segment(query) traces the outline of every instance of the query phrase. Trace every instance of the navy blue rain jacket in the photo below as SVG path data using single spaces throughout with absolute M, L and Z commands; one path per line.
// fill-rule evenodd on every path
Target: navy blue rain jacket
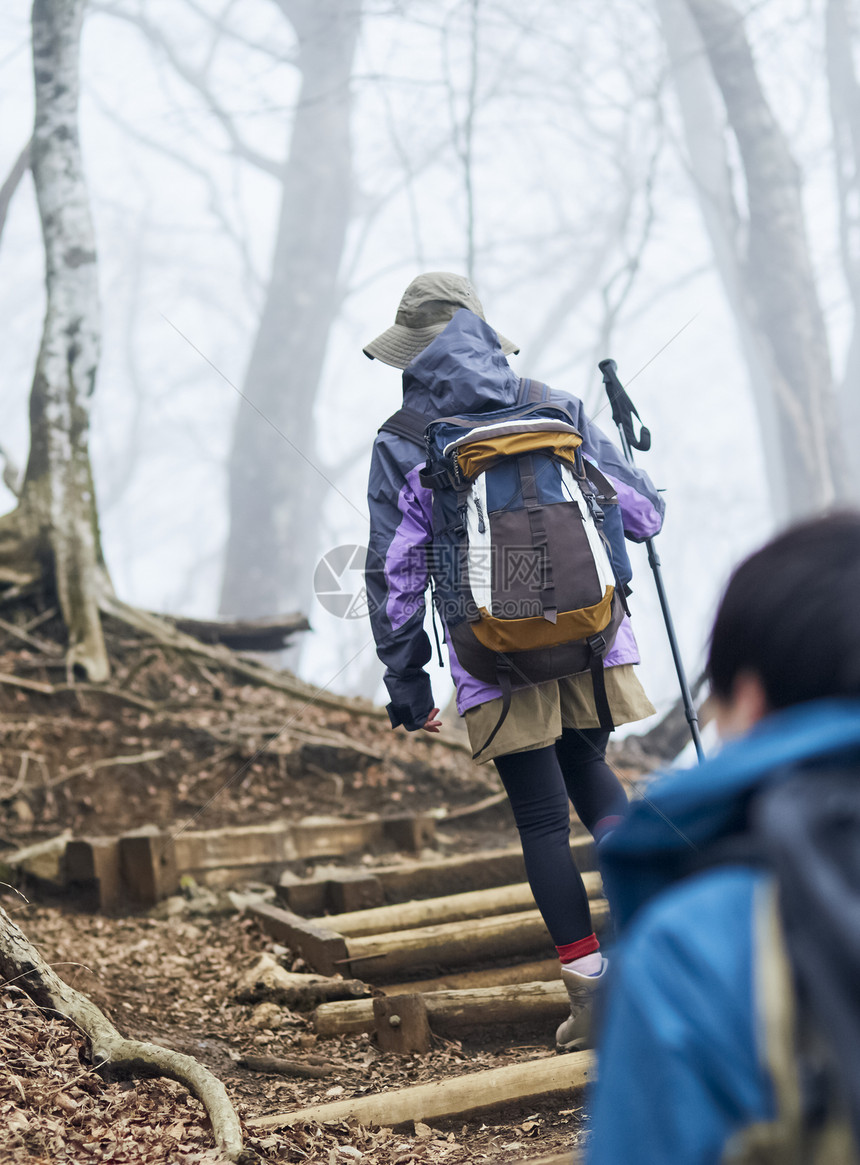
M 385 679 L 391 701 L 388 708 L 392 726 L 404 725 L 409 731 L 421 728 L 434 705 L 429 676 L 424 670 L 432 654 L 430 640 L 424 630 L 425 593 L 428 583 L 426 551 L 432 540 L 432 494 L 417 479 L 426 457 L 417 444 L 385 431 L 374 440 L 368 494 L 371 527 L 366 582 L 371 622 L 379 657 L 386 666 Z M 520 382 L 504 356 L 494 330 L 471 311 L 459 310 L 442 333 L 409 364 L 403 374 L 403 404 L 433 419 L 456 414 L 481 412 L 516 405 Z M 603 471 L 617 490 L 626 536 L 636 542 L 660 532 L 665 504 L 646 474 L 628 465 L 619 449 L 588 419 L 578 398 L 553 391 L 549 399 L 567 409 L 583 438 L 583 454 Z M 462 669 L 449 643 L 448 653 L 460 713 L 502 695 L 499 688 L 478 681 Z M 638 662 L 638 652 L 629 621 L 625 620 L 605 661 L 606 666 Z
M 816 701 L 773 714 L 701 767 L 669 776 L 650 788 L 646 799 L 632 803 L 629 817 L 600 847 L 604 886 L 621 940 L 610 960 L 607 1007 L 591 1110 L 593 1126 L 586 1165 L 718 1165 L 732 1136 L 749 1125 L 775 1117 L 774 1091 L 764 1049 L 759 1047 L 753 954 L 753 901 L 769 874 L 742 864 L 721 866 L 676 882 L 691 852 L 704 850 L 741 829 L 749 799 L 757 791 L 787 775 L 790 766 L 803 765 L 814 781 L 816 766 L 837 762 L 860 767 L 860 699 Z

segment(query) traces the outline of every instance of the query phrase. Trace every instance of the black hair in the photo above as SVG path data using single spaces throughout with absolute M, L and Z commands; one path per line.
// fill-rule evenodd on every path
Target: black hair
M 713 693 L 719 698 L 730 698 L 737 675 L 748 670 L 760 678 L 771 710 L 823 697 L 860 696 L 860 510 L 833 513 L 794 525 L 741 563 L 732 575 L 719 606 L 711 636 L 707 669 Z

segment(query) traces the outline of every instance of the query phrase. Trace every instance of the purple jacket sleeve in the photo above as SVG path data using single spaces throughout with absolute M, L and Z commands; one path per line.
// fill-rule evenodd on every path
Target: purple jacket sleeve
M 378 655 L 387 668 L 384 677 L 391 701 L 387 708 L 392 727 L 402 725 L 411 732 L 422 728 L 434 704 L 429 676 L 423 668 L 432 655 L 431 643 L 424 629 L 425 591 L 428 584 L 427 550 L 432 538 L 432 504 L 430 492 L 418 483 L 418 465 L 409 466 L 416 458 L 415 450 L 404 440 L 385 434 L 377 438 L 373 449 L 368 490 L 370 538 L 366 577 L 369 612 Z

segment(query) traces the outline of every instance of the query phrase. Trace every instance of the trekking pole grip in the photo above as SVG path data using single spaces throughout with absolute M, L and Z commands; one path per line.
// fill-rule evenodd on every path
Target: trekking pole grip
M 643 425 L 635 406 L 617 376 L 617 363 L 611 359 L 603 359 L 598 366 L 602 374 L 611 407 L 613 420 L 622 432 L 630 448 L 645 452 L 651 448 L 651 435 L 649 429 Z M 640 429 L 638 437 L 635 433 L 632 419 L 634 415 L 638 419 Z

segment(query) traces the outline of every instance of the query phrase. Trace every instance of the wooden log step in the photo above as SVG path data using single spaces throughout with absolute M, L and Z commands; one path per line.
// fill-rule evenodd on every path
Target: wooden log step
M 361 1125 L 395 1127 L 417 1121 L 429 1123 L 435 1120 L 468 1117 L 510 1104 L 529 1105 L 536 1101 L 557 1098 L 571 1100 L 596 1077 L 593 1053 L 587 1051 L 560 1056 L 553 1056 L 421 1085 L 312 1106 L 289 1113 L 269 1115 L 248 1120 L 247 1126 L 256 1129 L 281 1128 L 304 1122 L 324 1122 L 354 1120 Z
M 285 865 L 301 859 L 335 857 L 370 849 L 386 840 L 413 852 L 433 843 L 435 822 L 431 815 L 418 814 L 385 818 L 374 815 L 352 820 L 326 816 L 307 817 L 295 822 L 277 821 L 266 824 L 204 831 L 188 831 L 178 834 L 174 840 L 175 862 L 180 872 L 190 874 L 202 881 L 210 871 L 230 869 L 238 872 L 248 867 Z
M 349 954 L 345 939 L 340 935 L 326 928 L 317 926 L 283 909 L 264 903 L 252 903 L 246 907 L 247 914 L 256 920 L 268 934 L 300 956 L 310 968 L 324 975 L 330 976 L 347 970 L 346 964 Z
M 520 846 L 516 846 L 469 855 L 429 861 L 411 861 L 357 871 L 345 869 L 340 872 L 344 878 L 361 879 L 365 895 L 370 897 L 369 886 L 371 878 L 378 884 L 378 903 L 394 904 L 510 885 L 525 881 L 525 869 Z M 298 880 L 292 878 L 278 889 L 278 899 L 289 909 L 299 914 L 318 915 L 327 909 L 340 912 L 354 907 L 340 904 L 339 885 L 341 878 L 330 870 L 325 870 L 311 878 Z M 586 837 L 574 839 L 571 844 L 572 855 L 581 872 L 597 870 L 593 841 Z
M 502 849 L 434 861 L 416 861 L 376 868 L 371 871 L 382 883 L 386 903 L 401 903 L 420 898 L 438 897 L 471 890 L 479 890 L 519 883 L 525 880 L 525 868 L 520 846 L 516 845 Z M 592 838 L 575 838 L 571 843 L 571 851 L 580 872 L 597 870 L 596 855 Z
M 358 937 L 440 923 L 460 921 L 534 909 L 534 898 L 527 882 L 512 885 L 462 893 L 439 898 L 425 899 L 410 902 L 319 917 L 311 921 L 347 936 Z M 602 896 L 602 880 L 599 873 L 592 872 L 582 875 L 590 899 Z
M 497 1023 L 509 1023 L 551 1021 L 560 1022 L 569 1006 L 568 995 L 555 961 L 555 980 L 551 982 L 536 982 L 480 989 L 437 991 L 422 995 L 432 1030 L 442 1032 Z M 372 998 L 320 1004 L 316 1009 L 313 1018 L 314 1028 L 318 1035 L 327 1037 L 374 1031 L 376 1024 Z M 387 998 L 396 1004 L 397 996 L 388 994 Z
M 325 975 L 339 973 L 373 983 L 382 982 L 423 967 L 464 967 L 492 959 L 513 958 L 551 949 L 550 939 L 539 911 L 533 910 L 360 937 L 346 937 L 328 927 L 268 904 L 252 903 L 246 908 L 249 915 L 257 920 L 266 932 L 301 956 L 311 969 Z M 608 906 L 604 898 L 591 902 L 592 919 L 596 930 L 608 919 Z
M 497 916 L 346 939 L 348 954 L 343 971 L 375 983 L 424 966 L 462 967 L 488 960 L 553 950 L 552 945 L 540 912 L 536 909 Z M 606 900 L 601 899 L 592 903 L 592 917 L 596 928 L 609 916 Z
M 547 959 L 479 970 L 454 973 L 417 981 L 410 981 L 381 985 L 379 989 L 386 994 L 398 994 L 414 992 L 425 993 L 447 990 L 460 990 L 544 981 L 552 981 L 559 978 L 559 962 L 557 956 Z
M 582 1160 L 581 1154 L 574 1150 L 570 1150 L 561 1154 L 555 1154 L 538 1158 L 533 1158 L 523 1159 L 519 1162 L 513 1163 L 513 1165 L 580 1165 Z

